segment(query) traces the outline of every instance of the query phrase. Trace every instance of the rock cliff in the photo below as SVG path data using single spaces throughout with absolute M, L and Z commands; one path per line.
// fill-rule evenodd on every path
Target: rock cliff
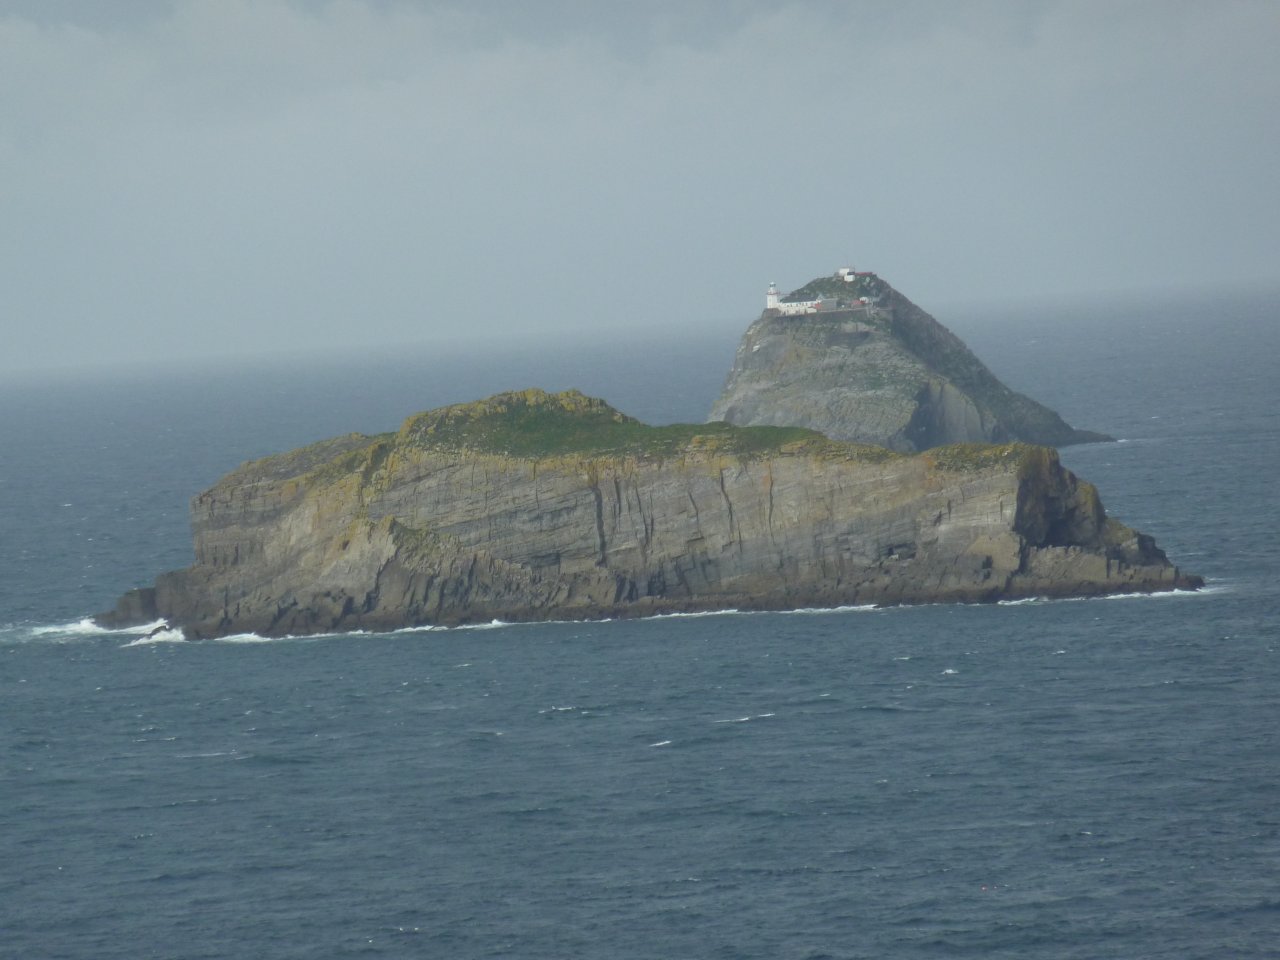
M 809 427 L 835 439 L 880 444 L 905 453 L 958 442 L 1023 442 L 1056 446 L 1113 439 L 1105 435 L 1073 429 L 1054 412 L 1003 385 L 956 336 L 881 279 L 867 273 L 851 283 L 838 276 L 815 280 L 784 299 L 800 301 L 824 296 L 840 303 L 840 308 L 792 316 L 768 309 L 745 333 L 725 386 L 708 418 L 740 425 L 780 425 Z
M 276 635 L 483 621 L 602 617 L 730 608 L 777 609 L 824 605 L 992 600 L 1012 597 L 1165 590 L 1198 584 L 1171 565 L 1150 539 L 1105 516 L 1095 489 L 1060 466 L 1054 450 L 1020 444 L 945 447 L 915 456 L 830 440 L 805 429 L 714 424 L 649 427 L 577 392 L 550 395 L 533 389 L 415 415 L 395 434 L 342 437 L 244 465 L 192 501 L 195 563 L 128 594 L 98 621 L 117 626 L 163 617 L 193 638 L 248 632 Z

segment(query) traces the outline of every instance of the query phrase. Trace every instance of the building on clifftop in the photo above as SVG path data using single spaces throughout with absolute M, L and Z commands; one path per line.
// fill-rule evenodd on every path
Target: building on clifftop
M 775 283 L 771 282 L 766 293 L 766 311 L 775 311 L 782 315 L 796 315 L 817 313 L 840 309 L 842 303 L 835 297 L 820 297 L 812 299 L 794 300 L 785 300 L 781 299 Z
M 815 298 L 801 299 L 793 295 L 788 298 L 782 298 L 775 283 L 771 282 L 766 293 L 765 312 L 772 315 L 791 316 L 870 307 L 879 301 L 879 288 L 881 284 L 873 271 L 857 271 L 853 266 L 839 268 L 831 279 L 844 282 L 837 285 L 838 289 L 822 281 L 815 281 L 802 290 L 826 290 Z

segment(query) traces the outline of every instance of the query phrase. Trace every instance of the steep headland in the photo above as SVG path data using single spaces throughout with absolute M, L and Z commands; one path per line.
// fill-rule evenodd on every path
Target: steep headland
M 729 608 L 772 609 L 849 604 L 954 601 L 1165 590 L 1199 584 L 1173 567 L 1151 539 L 1106 516 L 1094 487 L 1064 469 L 1052 449 L 1021 444 L 948 446 L 910 457 L 879 447 L 835 441 L 798 427 L 734 427 L 722 423 L 649 427 L 584 394 L 528 390 L 413 415 L 393 435 L 341 437 L 244 465 L 192 500 L 195 563 L 125 595 L 99 622 L 125 626 L 163 617 L 193 638 L 248 632 L 275 635 L 487 621 L 622 616 Z
M 957 442 L 1005 443 L 1015 441 L 1056 446 L 1113 439 L 1104 435 L 1072 428 L 1058 414 L 1001 383 L 958 337 L 877 276 L 844 272 L 815 280 L 784 298 L 771 292 L 764 313 L 745 332 L 723 391 L 711 409 L 709 419 L 741 425 L 780 425 L 809 427 L 835 439 L 883 445 L 906 453 Z

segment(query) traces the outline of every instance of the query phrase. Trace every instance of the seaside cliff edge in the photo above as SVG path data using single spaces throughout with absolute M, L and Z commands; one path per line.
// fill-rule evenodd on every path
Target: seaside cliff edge
M 1181 573 L 1148 537 L 1107 516 L 1095 488 L 1063 467 L 1054 449 L 1020 443 L 947 445 L 909 456 L 877 446 L 831 440 L 806 428 L 709 424 L 650 427 L 576 391 L 553 394 L 529 389 L 417 414 L 393 434 L 344 436 L 245 464 L 191 501 L 195 563 L 122 596 L 114 609 L 94 618 L 104 626 L 130 626 L 162 618 L 192 639 L 250 632 L 272 636 L 478 622 L 600 618 L 728 609 L 773 609 L 1097 595 L 1199 588 L 1201 578 Z

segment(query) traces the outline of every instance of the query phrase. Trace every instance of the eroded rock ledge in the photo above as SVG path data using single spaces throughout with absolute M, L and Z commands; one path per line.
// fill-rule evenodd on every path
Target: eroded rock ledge
M 1096 490 L 1061 466 L 1054 449 L 1019 444 L 947 446 L 909 457 L 878 447 L 832 441 L 805 429 L 714 424 L 649 427 L 579 393 L 528 390 L 415 415 L 395 434 L 343 437 L 246 464 L 191 501 L 196 563 L 123 596 L 115 609 L 96 618 L 105 625 L 129 625 L 163 617 L 193 638 L 248 632 L 277 635 L 503 620 L 580 619 L 733 608 L 762 609 L 1085 595 L 1199 586 L 1199 578 L 1182 575 L 1149 538 L 1106 516 Z

